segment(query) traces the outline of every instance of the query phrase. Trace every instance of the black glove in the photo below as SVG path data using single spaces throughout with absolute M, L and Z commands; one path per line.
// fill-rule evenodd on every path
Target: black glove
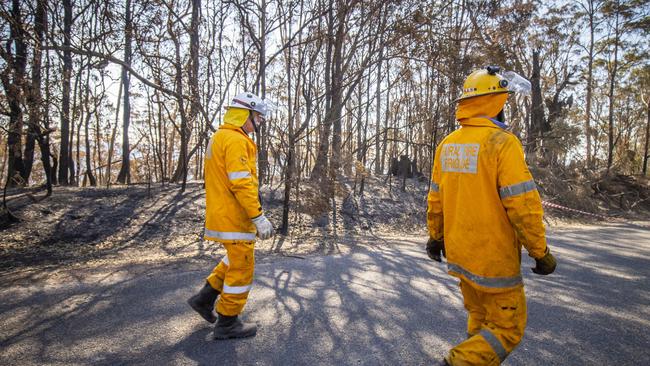
M 441 255 L 446 258 L 446 254 L 445 250 L 444 241 L 443 239 L 439 240 L 435 240 L 430 238 L 427 243 L 426 248 L 428 256 L 434 261 L 441 262 Z
M 550 252 L 549 248 L 547 246 L 545 254 L 542 258 L 535 259 L 536 263 L 536 267 L 530 269 L 534 272 L 539 275 L 547 275 L 552 273 L 556 270 L 557 263 L 554 257 Z

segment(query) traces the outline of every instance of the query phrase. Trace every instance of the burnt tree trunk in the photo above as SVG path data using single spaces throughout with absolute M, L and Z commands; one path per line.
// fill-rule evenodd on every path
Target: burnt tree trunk
M 332 57 L 334 40 L 334 17 L 333 0 L 329 0 L 328 21 L 325 70 L 325 107 L 326 113 L 320 124 L 318 149 L 315 162 L 311 174 L 311 180 L 317 182 L 322 182 L 327 178 L 329 149 L 330 143 L 330 137 L 332 126 L 331 110 L 332 96 L 331 73 L 332 75 L 331 65 L 333 61 Z
M 90 91 L 90 87 L 88 82 L 88 78 L 90 74 L 90 70 L 89 68 L 86 83 L 85 103 L 86 113 L 84 120 L 85 149 L 86 151 L 85 157 L 86 171 L 86 175 L 88 179 L 90 186 L 97 186 L 97 181 L 93 173 L 91 162 L 91 155 L 89 132 L 89 126 L 90 120 L 92 115 L 89 103 L 90 103 L 89 97 Z M 95 104 L 94 113 L 97 114 L 97 108 Z
M 585 118 L 586 153 L 586 164 L 587 168 L 592 169 L 594 166 L 591 153 L 592 146 L 591 141 L 592 136 L 590 119 L 591 117 L 591 110 L 593 87 L 593 72 L 594 50 L 594 36 L 595 32 L 594 13 L 594 1 L 588 1 L 589 11 L 588 9 L 590 38 L 589 42 L 588 63 L 586 93 Z
M 544 122 L 544 105 L 541 90 L 540 73 L 539 50 L 533 50 L 533 58 L 531 80 L 532 87 L 531 106 L 531 121 L 528 133 L 527 134 L 527 141 L 526 150 L 527 156 L 531 161 L 535 161 L 537 152 L 541 143 L 542 133 Z
M 616 82 L 616 78 L 618 67 L 618 55 L 620 31 L 619 22 L 619 10 L 617 7 L 616 12 L 615 28 L 614 51 L 614 56 L 613 63 L 611 66 L 611 74 L 609 80 L 609 87 L 608 98 L 609 102 L 608 125 L 608 147 L 607 168 L 607 172 L 609 172 L 613 163 L 613 157 L 615 144 L 614 137 L 614 119 L 615 97 L 614 93 Z
M 0 76 L 5 90 L 5 94 L 9 108 L 9 125 L 7 142 L 8 144 L 8 173 L 6 186 L 10 187 L 26 183 L 24 179 L 24 166 L 22 146 L 23 122 L 23 112 L 21 104 L 23 95 L 22 91 L 25 80 L 25 76 L 27 49 L 24 38 L 24 33 L 20 3 L 21 4 L 20 0 L 13 0 L 12 3 L 10 29 L 10 38 L 3 55 L 7 64 L 4 70 Z M 14 54 L 12 54 L 11 43 L 13 47 Z
M 130 124 L 130 93 L 129 89 L 130 83 L 130 77 L 127 68 L 123 67 L 121 76 L 123 88 L 123 109 L 122 154 L 122 163 L 120 171 L 116 182 L 130 184 L 130 156 L 129 137 L 128 133 Z M 131 65 L 132 51 L 132 28 L 131 5 L 131 0 L 126 0 L 125 19 L 125 40 L 124 63 L 129 66 Z
M 34 131 L 34 136 L 39 145 L 46 183 L 47 196 L 50 196 L 52 192 L 52 168 L 50 159 L 49 127 L 47 122 L 47 118 L 44 114 L 42 108 L 42 91 L 41 87 L 42 79 L 42 72 L 41 68 L 42 60 L 42 43 L 47 24 L 47 17 L 45 0 L 38 0 L 36 6 L 36 11 L 34 21 L 35 25 L 34 29 L 35 37 L 32 66 L 32 79 L 28 95 L 28 103 L 30 110 L 29 122 L 30 130 Z M 26 175 L 28 178 L 32 170 L 30 166 L 30 171 Z
M 67 48 L 63 52 L 62 96 L 61 120 L 60 137 L 59 163 L 58 170 L 58 182 L 62 185 L 70 185 L 69 177 L 70 149 L 69 143 L 70 139 L 70 103 L 71 85 L 72 63 L 72 56 L 69 48 L 71 44 L 72 10 L 72 0 L 63 0 L 64 16 L 64 39 L 63 46 Z
M 383 164 L 380 164 L 379 158 L 380 156 L 380 145 L 381 123 L 382 125 L 381 116 L 381 90 L 382 70 L 382 66 L 383 62 L 379 61 L 377 68 L 377 80 L 375 93 L 376 105 L 375 131 L 376 135 L 375 146 L 375 159 L 374 174 L 379 176 L 382 172 Z M 383 48 L 381 45 L 380 48 L 379 54 L 380 60 L 383 56 Z M 386 114 L 388 111 L 386 109 Z
M 650 95 L 646 103 L 647 120 L 646 122 L 645 137 L 643 165 L 642 172 L 644 176 L 647 175 L 648 160 L 649 156 L 650 134 Z

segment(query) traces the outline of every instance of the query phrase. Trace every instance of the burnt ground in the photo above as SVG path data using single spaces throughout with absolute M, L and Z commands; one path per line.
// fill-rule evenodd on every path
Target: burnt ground
M 16 223 L 4 222 L 0 231 L 0 272 L 34 268 L 69 266 L 95 260 L 110 261 L 145 261 L 166 258 L 211 258 L 222 250 L 219 246 L 201 241 L 205 208 L 204 191 L 200 182 L 190 182 L 183 193 L 178 185 L 138 185 L 101 188 L 56 187 L 52 196 L 38 202 L 23 194 L 15 194 L 8 204 L 11 211 L 21 221 Z M 416 180 L 409 180 L 404 192 L 392 181 L 378 180 L 366 186 L 363 197 L 346 194 L 354 188 L 353 183 L 339 185 L 336 202 L 336 216 L 331 213 L 332 202 L 319 202 L 315 186 L 305 184 L 297 200 L 292 202 L 290 235 L 274 241 L 257 242 L 258 255 L 302 255 L 315 253 L 332 254 L 342 250 L 328 241 L 330 237 L 350 237 L 391 231 L 424 233 L 427 184 Z M 281 190 L 278 186 L 263 187 L 263 203 L 267 215 L 276 227 L 280 227 L 282 211 Z
M 34 268 L 60 267 L 96 261 L 158 261 L 164 258 L 206 259 L 222 253 L 221 247 L 201 240 L 205 210 L 204 191 L 200 182 L 190 182 L 183 193 L 178 185 L 137 185 L 100 188 L 56 187 L 53 196 L 38 202 L 23 194 L 11 195 L 8 205 L 21 222 L 0 225 L 0 272 Z M 319 200 L 319 186 L 304 181 L 291 204 L 289 235 L 272 241 L 257 242 L 259 256 L 300 256 L 312 254 L 337 254 L 344 250 L 337 243 L 346 242 L 354 246 L 355 238 L 373 235 L 426 235 L 426 197 L 428 186 L 426 179 L 408 179 L 403 181 L 394 177 L 368 177 L 365 182 L 363 195 L 358 194 L 360 185 L 351 180 L 344 180 L 337 185 L 336 202 Z M 632 177 L 617 176 L 594 183 L 563 183 L 568 189 L 557 188 L 560 184 L 543 175 L 538 184 L 545 200 L 585 211 L 609 216 L 614 223 L 649 220 L 648 181 Z M 268 216 L 277 228 L 281 224 L 283 186 L 276 184 L 262 188 L 263 205 Z M 590 216 L 554 208 L 546 208 L 546 224 L 551 227 L 571 223 L 587 224 L 607 221 Z M 586 192 L 591 192 L 588 198 L 577 200 Z

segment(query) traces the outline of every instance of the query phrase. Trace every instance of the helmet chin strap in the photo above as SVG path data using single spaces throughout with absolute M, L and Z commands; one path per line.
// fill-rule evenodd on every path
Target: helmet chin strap
M 257 124 L 253 118 L 252 120 L 251 119 L 252 123 L 252 124 L 257 135 L 258 134 L 260 133 L 260 132 Z

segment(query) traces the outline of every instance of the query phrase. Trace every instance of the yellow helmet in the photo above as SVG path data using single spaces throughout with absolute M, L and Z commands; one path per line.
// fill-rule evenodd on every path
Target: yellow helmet
M 499 74 L 500 68 L 496 66 L 489 66 L 484 69 L 475 71 L 468 76 L 464 83 L 462 96 L 455 101 L 457 101 L 478 96 L 490 94 L 507 93 L 509 92 L 508 86 L 509 81 Z

